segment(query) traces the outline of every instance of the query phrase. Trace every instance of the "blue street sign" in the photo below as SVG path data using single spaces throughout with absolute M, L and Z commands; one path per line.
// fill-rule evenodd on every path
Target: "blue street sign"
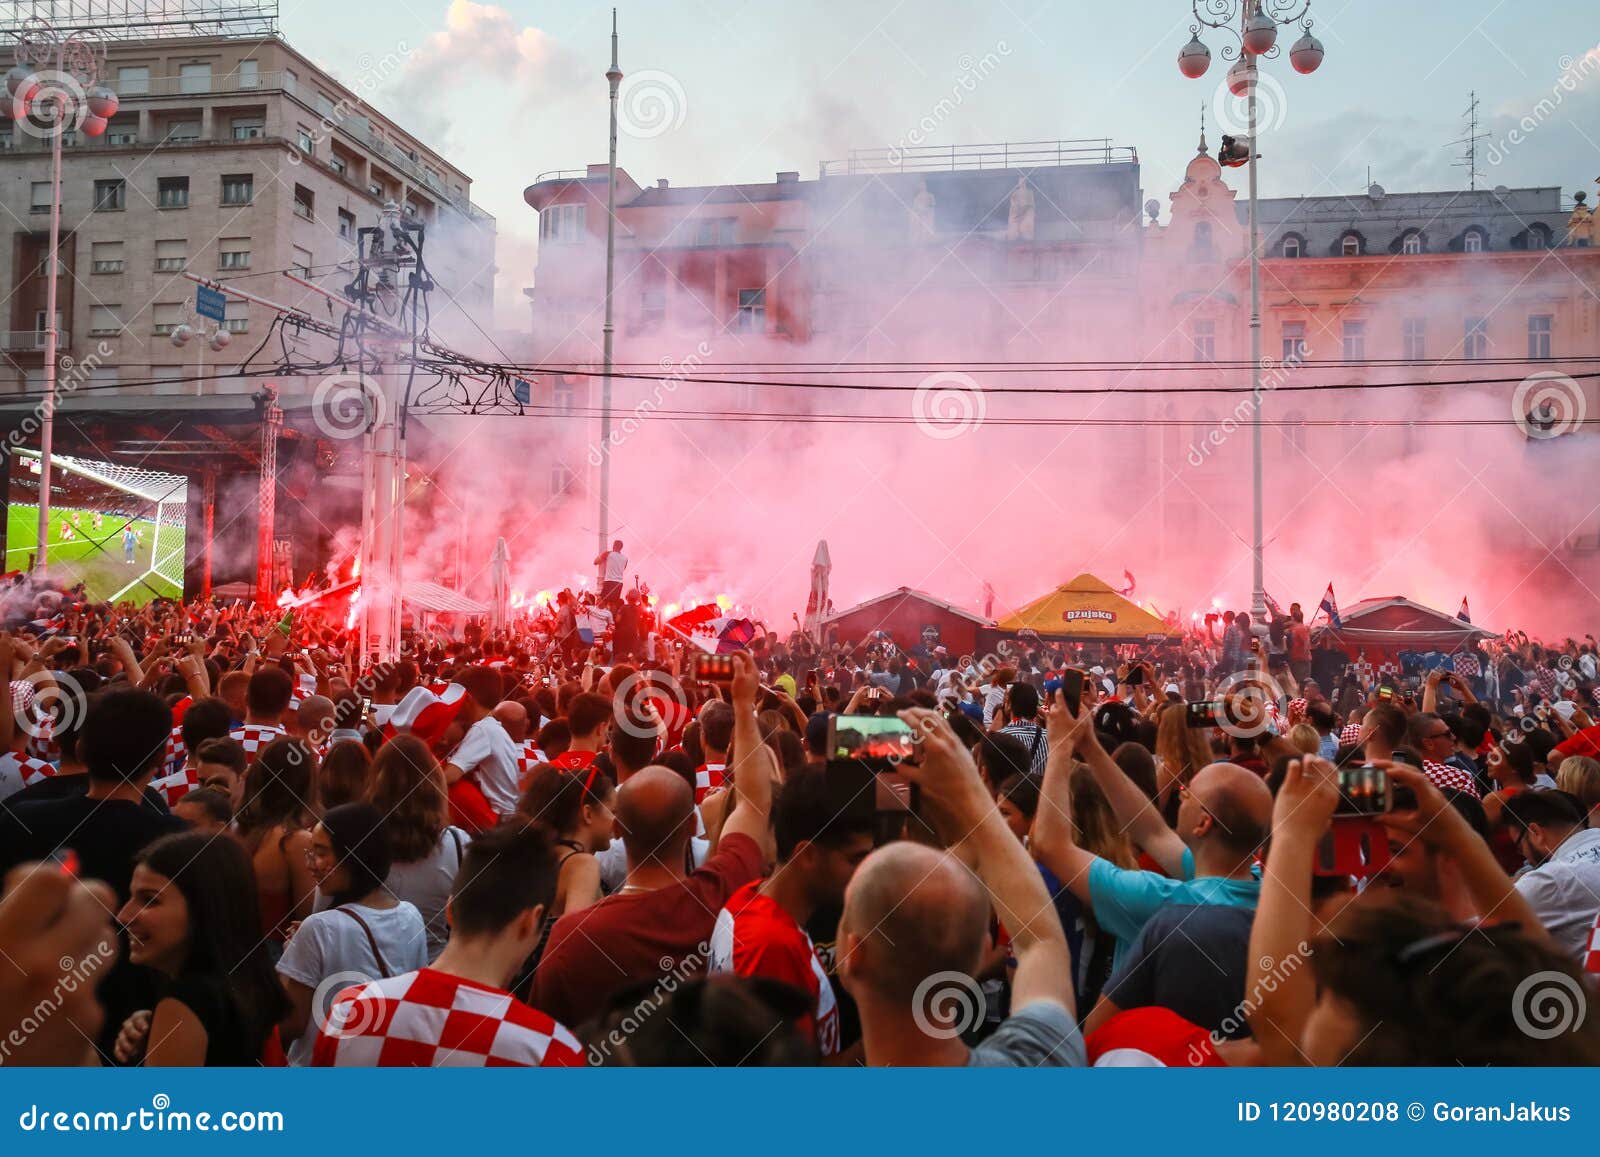
M 202 285 L 197 287 L 195 310 L 200 317 L 220 322 L 225 321 L 225 295 L 219 290 Z
M 517 403 L 523 405 L 529 404 L 531 399 L 531 388 L 529 383 L 525 380 L 519 378 L 513 380 L 513 394 Z

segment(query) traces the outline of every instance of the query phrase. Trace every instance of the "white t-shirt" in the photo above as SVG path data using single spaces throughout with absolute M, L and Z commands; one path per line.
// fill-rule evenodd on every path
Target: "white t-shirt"
M 627 868 L 625 846 L 622 838 L 613 838 L 607 848 L 594 854 L 600 868 L 602 889 L 609 894 L 621 888 L 626 880 Z M 710 841 L 695 835 L 691 840 L 691 857 L 696 870 L 703 866 L 709 855 Z
M 603 573 L 603 581 L 610 582 L 623 582 L 628 559 L 621 551 L 608 551 L 605 557 Z
M 315 913 L 305 919 L 285 947 L 277 972 L 314 990 L 312 1012 L 304 1034 L 290 1046 L 287 1059 L 290 1065 L 309 1066 L 318 1028 L 335 996 L 347 987 L 419 969 L 428 964 L 427 936 L 422 917 L 410 902 L 402 902 L 392 909 L 375 909 L 356 904 Z M 371 942 L 360 923 L 350 914 L 353 909 L 372 931 Z M 371 943 L 375 942 L 383 958 L 381 964 L 374 956 Z
M 486 715 L 468 729 L 461 742 L 446 761 L 466 773 L 476 772 L 476 779 L 490 805 L 498 814 L 505 815 L 515 811 L 518 802 L 519 778 L 519 749 L 499 721 L 491 715 Z
M 1582 961 L 1588 949 L 1589 936 L 1600 908 L 1600 829 L 1581 829 L 1567 838 L 1544 864 L 1520 874 L 1513 882 L 1556 944 L 1571 957 Z
M 449 932 L 445 909 L 470 836 L 459 828 L 448 826 L 442 831 L 434 850 L 421 859 L 406 863 L 394 863 L 385 882 L 385 889 L 398 900 L 409 902 L 418 909 L 426 928 L 428 960 L 436 959 L 448 939 Z

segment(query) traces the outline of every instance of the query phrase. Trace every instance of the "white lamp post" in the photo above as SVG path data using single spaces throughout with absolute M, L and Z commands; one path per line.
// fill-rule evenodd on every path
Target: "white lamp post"
M 57 313 L 61 201 L 62 134 L 81 129 L 87 136 L 102 136 L 119 105 L 116 93 L 97 83 L 105 67 L 106 49 L 79 30 L 64 36 L 46 22 L 31 21 L 18 36 L 15 65 L 5 78 L 13 117 L 23 131 L 50 137 L 52 154 L 51 211 L 45 318 L 44 397 L 40 417 L 40 491 L 35 571 L 44 572 L 48 553 L 53 433 L 59 331 Z
M 1277 39 L 1279 26 L 1300 23 L 1304 33 L 1289 50 L 1291 65 L 1303 75 L 1314 71 L 1321 64 L 1325 50 L 1312 34 L 1308 11 L 1312 0 L 1191 0 L 1197 25 L 1191 27 L 1191 38 L 1178 53 L 1179 70 L 1191 80 L 1203 76 L 1210 64 L 1210 51 L 1198 37 L 1199 25 L 1231 33 L 1240 43 L 1222 48 L 1223 59 L 1237 60 L 1227 79 L 1231 93 L 1246 95 L 1248 122 L 1248 223 L 1250 239 L 1252 410 L 1253 584 L 1251 615 L 1256 632 L 1265 633 L 1267 612 L 1264 588 L 1263 537 L 1263 465 L 1261 408 L 1263 403 L 1260 290 L 1260 241 L 1257 213 L 1256 83 L 1258 58 L 1272 59 L 1278 55 Z

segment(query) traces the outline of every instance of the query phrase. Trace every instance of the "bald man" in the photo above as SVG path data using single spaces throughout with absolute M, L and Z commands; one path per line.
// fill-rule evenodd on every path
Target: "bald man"
M 1074 713 L 1057 691 L 1048 714 L 1050 753 L 1031 840 L 1034 857 L 1090 908 L 1100 928 L 1118 939 L 1113 966 L 1120 969 L 1145 923 L 1165 905 L 1226 905 L 1254 910 L 1260 889 L 1253 861 L 1270 831 L 1273 798 L 1261 777 L 1235 764 L 1217 763 L 1203 767 L 1181 791 L 1177 830 L 1168 827 L 1148 797 L 1130 780 L 1099 743 L 1089 712 Z M 1080 847 L 1072 826 L 1070 781 L 1074 754 L 1088 765 L 1120 822 L 1135 844 L 1162 866 L 1166 874 L 1120 867 Z
M 635 985 L 702 974 L 708 966 L 709 943 L 718 914 L 734 891 L 763 875 L 774 854 L 769 816 L 777 767 L 771 750 L 761 741 L 755 706 L 760 684 L 753 661 L 743 654 L 735 654 L 733 690 L 736 743 L 745 756 L 733 767 L 738 802 L 724 824 L 717 849 L 700 868 L 690 871 L 689 845 L 697 826 L 693 787 L 670 768 L 651 764 L 634 773 L 619 787 L 614 808 L 616 829 L 625 848 L 626 874 L 619 889 L 598 903 L 561 917 L 554 926 L 536 972 L 531 1003 L 564 1024 L 581 1024 L 604 1012 L 613 998 Z
M 1084 1045 L 1073 1013 L 1072 958 L 1062 926 L 1038 870 L 984 788 L 973 759 L 941 715 L 914 708 L 901 715 L 921 735 L 919 763 L 901 765 L 944 830 L 963 833 L 962 850 L 974 863 L 970 869 L 953 855 L 910 842 L 895 842 L 868 855 L 849 882 L 837 940 L 838 976 L 859 1006 L 866 1063 L 877 1066 L 983 1065 L 996 1066 L 1084 1065 Z M 987 945 L 991 910 L 1008 932 L 1015 956 L 1010 1017 L 982 1044 L 970 1049 L 960 1038 L 981 1019 L 984 1004 L 975 978 Z
M 495 706 L 492 713 L 502 726 L 508 735 L 520 748 L 528 738 L 530 721 L 526 708 L 519 702 L 512 700 L 504 700 Z

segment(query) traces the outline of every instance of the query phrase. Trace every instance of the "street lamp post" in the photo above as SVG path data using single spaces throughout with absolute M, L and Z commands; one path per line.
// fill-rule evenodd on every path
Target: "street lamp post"
M 606 75 L 610 91 L 609 136 L 609 154 L 607 182 L 606 282 L 604 299 L 602 396 L 601 403 L 601 454 L 598 521 L 599 551 L 602 555 L 610 549 L 610 509 L 611 411 L 614 333 L 613 310 L 615 255 L 615 205 L 617 181 L 618 95 L 623 74 L 619 67 L 616 14 L 613 8 L 613 25 L 611 37 L 612 60 Z
M 105 70 L 106 49 L 80 30 L 63 35 L 45 21 L 32 21 L 17 35 L 16 64 L 5 78 L 13 118 L 24 131 L 49 136 L 52 156 L 51 211 L 46 281 L 44 395 L 40 415 L 40 485 L 35 572 L 45 573 L 48 553 L 53 437 L 59 331 L 57 315 L 61 207 L 62 136 L 68 131 L 82 130 L 87 136 L 102 136 L 119 105 L 114 92 L 97 83 Z
M 1225 82 L 1236 96 L 1243 90 L 1247 101 L 1248 165 L 1248 223 L 1250 246 L 1252 415 L 1251 422 L 1253 524 L 1252 528 L 1253 579 L 1251 617 L 1257 633 L 1265 633 L 1267 613 L 1264 585 L 1262 407 L 1263 403 L 1257 165 L 1257 57 L 1272 59 L 1278 55 L 1277 38 L 1279 26 L 1300 23 L 1304 33 L 1289 51 L 1294 70 L 1306 75 L 1316 70 L 1324 56 L 1323 46 L 1311 33 L 1310 0 L 1190 0 L 1197 24 L 1191 27 L 1191 38 L 1178 53 L 1179 70 L 1192 80 L 1204 75 L 1210 63 L 1210 51 L 1198 37 L 1199 25 L 1232 33 L 1240 43 L 1222 47 L 1223 59 L 1238 59 Z

